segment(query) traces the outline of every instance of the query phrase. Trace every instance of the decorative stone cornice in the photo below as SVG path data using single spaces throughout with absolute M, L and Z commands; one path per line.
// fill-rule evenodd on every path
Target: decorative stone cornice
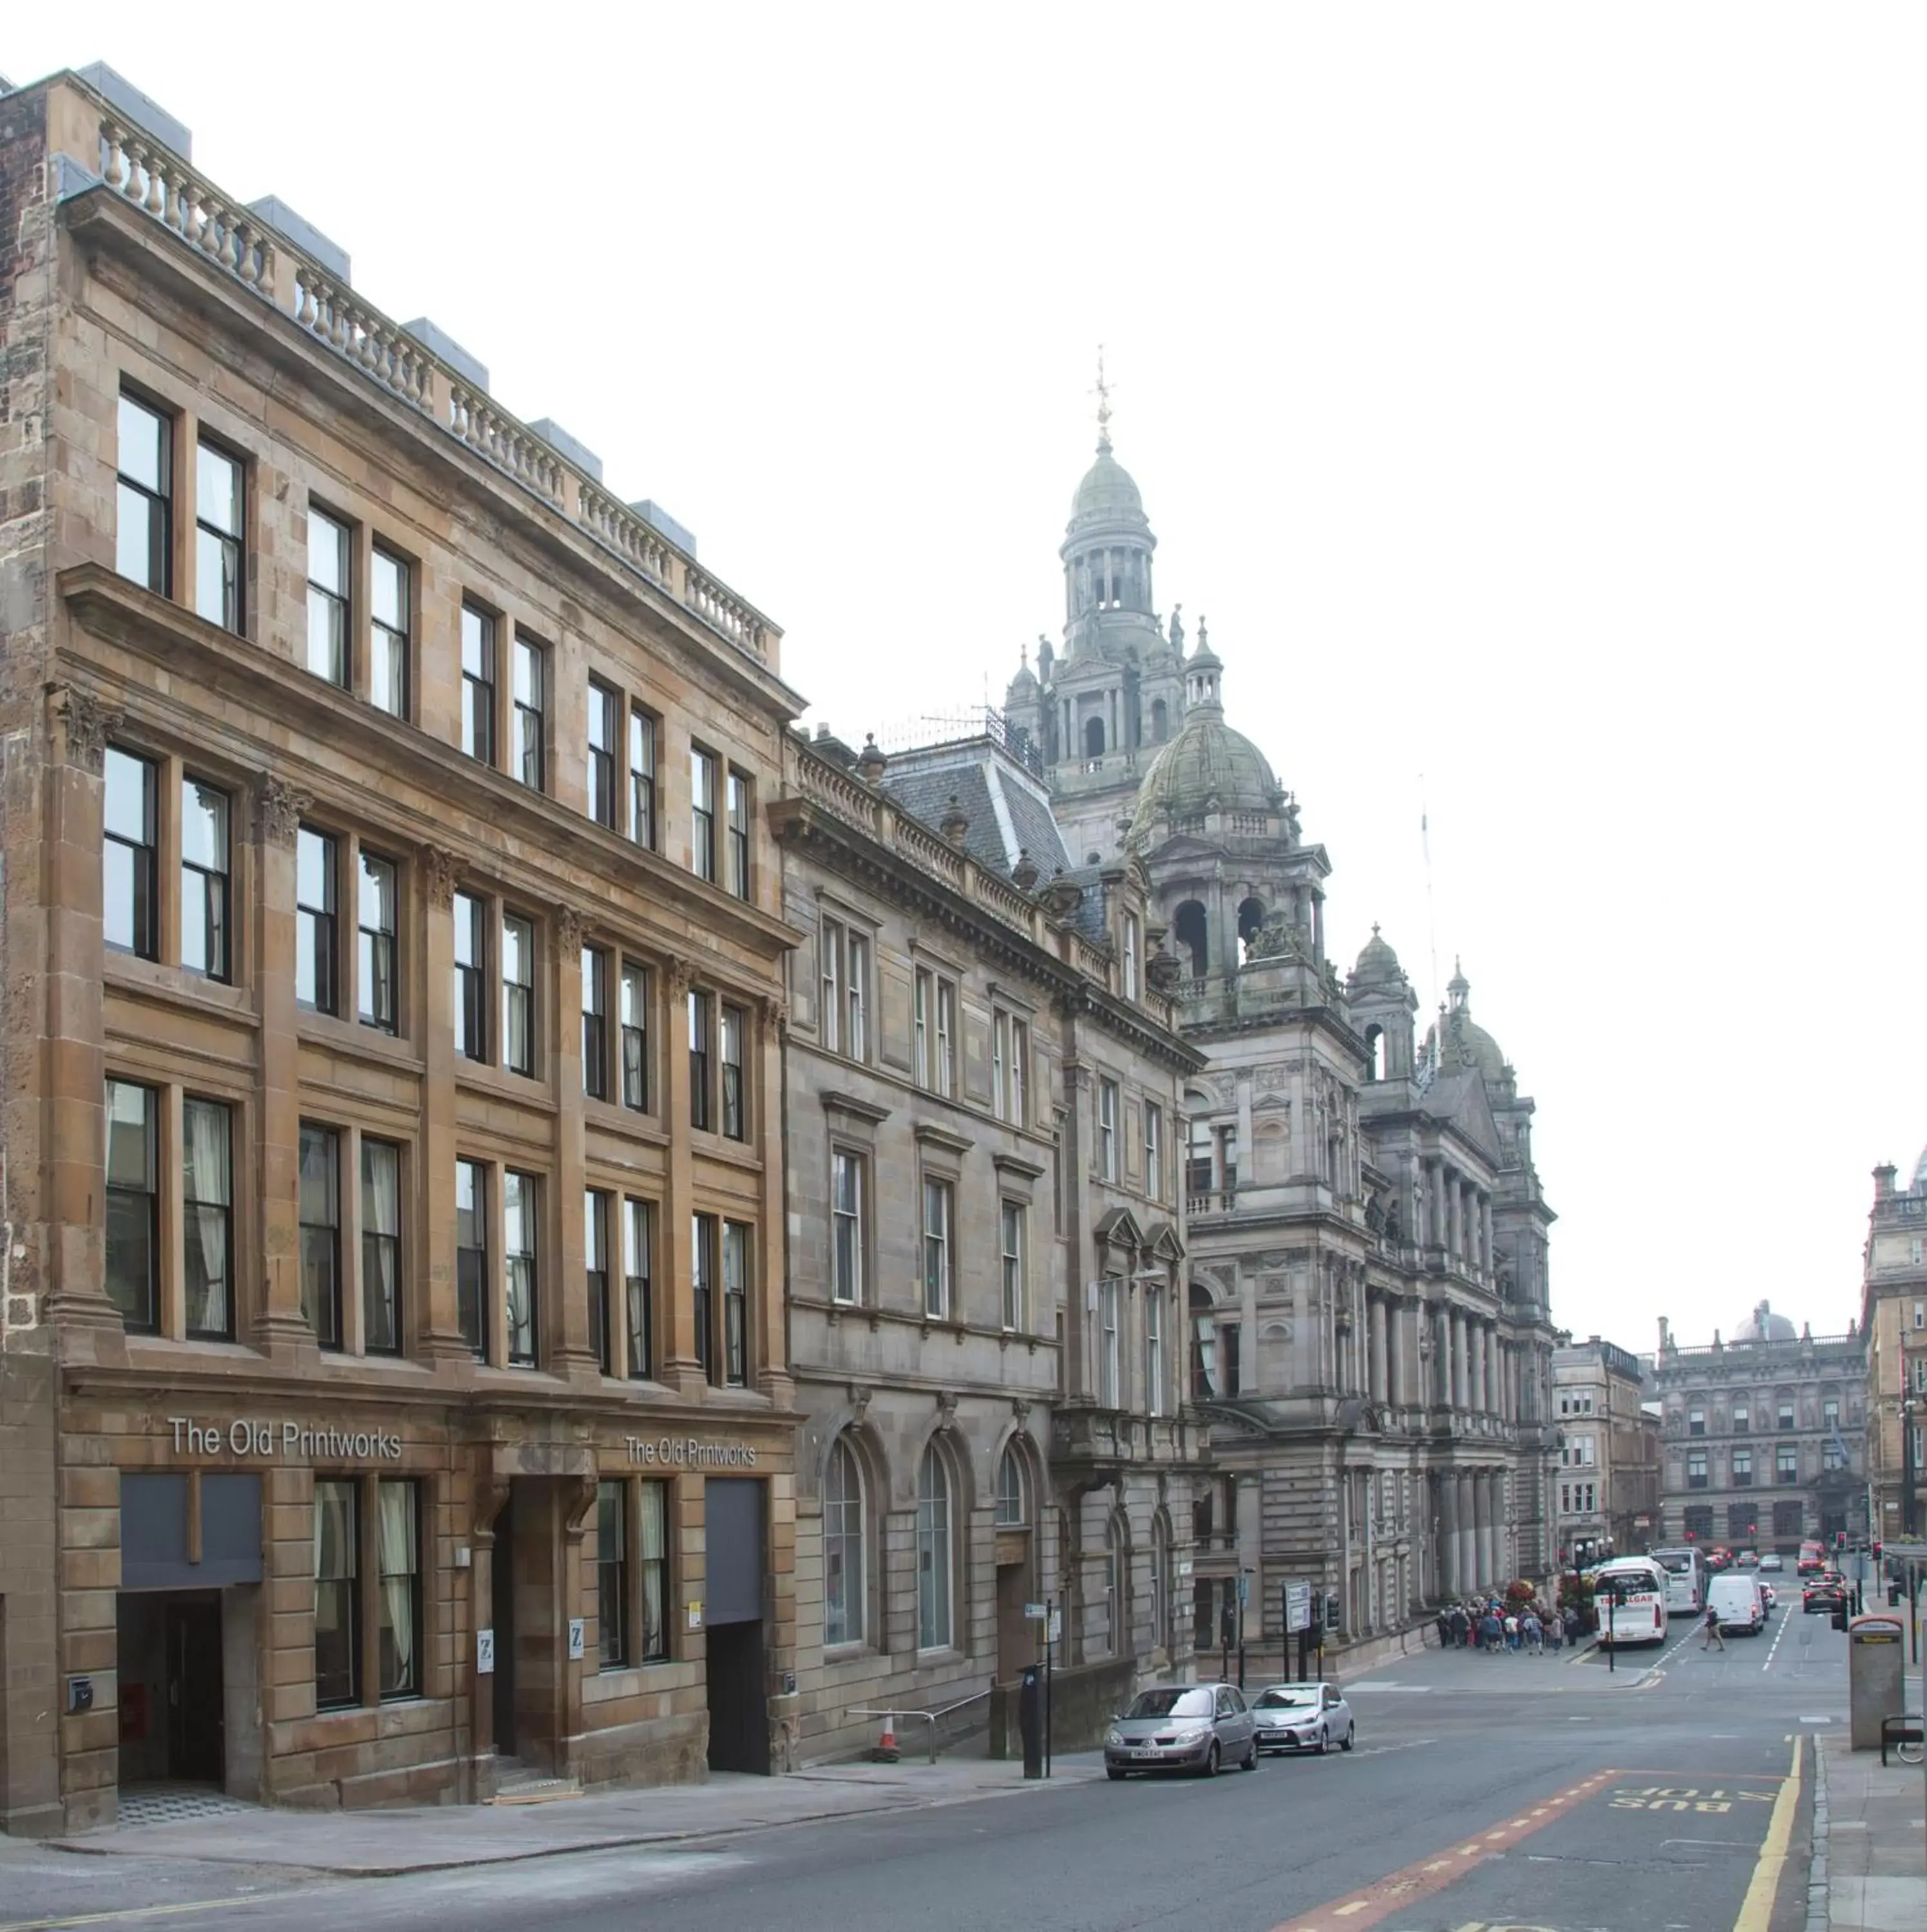
M 103 772 L 107 742 L 122 725 L 123 714 L 104 706 L 95 695 L 82 687 L 70 685 L 50 688 L 55 695 L 57 714 L 62 721 L 67 761 L 77 768 L 96 777 Z
M 289 784 L 272 774 L 265 779 L 258 798 L 257 815 L 260 835 L 264 843 L 286 846 L 294 843 L 301 819 L 314 804 L 311 795 Z
M 452 908 L 453 896 L 464 868 L 460 856 L 440 847 L 428 845 L 420 848 L 419 860 L 431 904 L 443 910 Z

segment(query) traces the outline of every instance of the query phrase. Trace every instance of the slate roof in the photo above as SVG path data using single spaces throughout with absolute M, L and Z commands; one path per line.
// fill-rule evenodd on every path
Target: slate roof
M 936 831 L 949 812 L 951 796 L 968 822 L 964 842 L 971 856 L 1000 875 L 1008 877 L 1021 850 L 1027 852 L 1044 880 L 1069 863 L 1069 856 L 1048 804 L 985 746 L 965 746 L 949 756 L 944 749 L 893 755 L 881 780 L 881 788 L 898 806 Z

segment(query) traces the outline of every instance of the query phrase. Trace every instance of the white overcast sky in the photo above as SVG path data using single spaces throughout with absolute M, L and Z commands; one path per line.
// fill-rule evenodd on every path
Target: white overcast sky
M 1139 480 L 1157 533 L 1157 604 L 1208 617 L 1232 721 L 1259 741 L 1333 860 L 1328 931 L 1346 964 L 1379 920 L 1430 1009 L 1460 954 L 1473 1005 L 1538 1102 L 1537 1156 L 1553 1205 L 1555 1318 L 1644 1350 L 1663 1312 L 1688 1340 L 1727 1331 L 1759 1297 L 1829 1333 L 1854 1315 L 1873 1163 L 1912 1164 L 1927 1134 L 1922 1026 L 1922 595 L 1926 13 L 1916 7 L 1487 6 L 401 7 L 341 16 L 197 2 L 192 15 L 100 0 L 85 10 L 14 8 L 0 34 L 0 68 L 16 82 L 104 58 L 193 128 L 195 160 L 229 192 L 278 195 L 351 251 L 358 290 L 396 319 L 427 313 L 488 364 L 506 407 L 558 420 L 600 454 L 621 494 L 653 496 L 698 533 L 703 560 L 785 627 L 785 674 L 843 736 L 1001 692 L 1022 642 L 1061 625 L 1058 543 L 1091 444 L 1094 348 L 1106 345 L 1118 456 Z M 1431 824 L 1432 911 L 1420 856 L 1421 777 Z

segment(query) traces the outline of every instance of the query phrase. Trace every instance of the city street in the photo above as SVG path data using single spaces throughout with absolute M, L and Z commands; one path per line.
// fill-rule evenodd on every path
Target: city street
M 1666 1650 L 1623 1656 L 1615 1674 L 1598 1658 L 1425 1653 L 1349 1684 L 1358 1720 L 1358 1749 L 1204 1782 L 1104 1782 L 1088 1758 L 1069 1761 L 1064 1782 L 917 1809 L 699 1839 L 381 1878 L 342 1879 L 201 1858 L 80 1856 L 46 1847 L 0 1845 L 0 1932 L 62 1922 L 221 1926 L 227 1932 L 334 1932 L 350 1916 L 358 1928 L 601 1928 L 656 1922 L 698 1932 L 780 1925 L 802 1932 L 1023 1927 L 1044 1932 L 1192 1925 L 1240 1932 L 1530 1928 L 1617 1932 L 1790 1932 L 1806 1924 L 1805 1872 L 1813 1778 L 1812 1736 L 1845 1723 L 1844 1638 L 1796 1608 L 1781 1610 L 1763 1636 L 1706 1654 L 1686 1619 L 1676 1619 Z M 433 1835 L 449 1814 L 428 1813 L 389 1828 Z

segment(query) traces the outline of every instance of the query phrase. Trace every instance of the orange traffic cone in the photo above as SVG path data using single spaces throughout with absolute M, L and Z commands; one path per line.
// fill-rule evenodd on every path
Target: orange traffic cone
M 893 1715 L 886 1715 L 884 1719 L 881 1732 L 878 1742 L 870 1754 L 871 1760 L 875 1762 L 889 1764 L 899 1762 L 900 1754 L 895 1732 Z

